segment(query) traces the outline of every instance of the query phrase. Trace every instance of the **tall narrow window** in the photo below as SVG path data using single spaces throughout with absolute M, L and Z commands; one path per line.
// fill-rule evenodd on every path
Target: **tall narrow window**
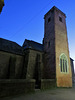
M 62 73 L 62 59 L 60 59 L 60 67 Z
M 62 18 L 60 17 L 59 16 L 59 21 L 62 22 Z
M 63 58 L 63 72 L 65 72 L 64 60 Z
M 61 54 L 60 57 L 60 71 L 63 72 L 67 73 L 68 71 L 68 62 L 67 58 L 65 54 Z
M 51 20 L 51 17 L 48 18 L 48 24 Z
M 65 63 L 66 71 L 67 73 L 67 61 L 65 59 Z
M 48 43 L 48 49 L 50 46 L 50 40 Z

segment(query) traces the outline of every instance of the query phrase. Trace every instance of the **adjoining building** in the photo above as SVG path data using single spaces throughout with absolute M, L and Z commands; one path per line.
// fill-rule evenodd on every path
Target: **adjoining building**
M 74 65 L 73 61 L 74 61 L 71 57 L 70 59 L 71 66 L 72 76 L 72 83 L 75 84 L 74 80 L 75 82 L 75 76 L 74 69 Z
M 41 44 L 34 41 L 25 39 L 24 43 L 23 43 L 22 47 L 16 43 L 11 41 L 10 41 L 0 38 L 0 79 L 7 79 L 9 80 L 14 79 L 18 80 L 17 79 L 25 80 L 25 79 L 29 81 L 29 80 L 33 79 L 35 80 L 34 87 L 37 88 L 43 89 L 48 88 L 53 86 L 53 87 L 57 86 L 58 87 L 72 87 L 72 82 L 74 71 L 74 67 L 72 57 L 70 60 L 69 51 L 68 42 L 66 24 L 66 15 L 60 10 L 54 6 L 54 7 L 49 10 L 45 15 L 44 17 L 45 25 L 43 43 Z
M 4 0 L 0 0 L 0 14 L 2 10 L 2 9 L 4 5 Z

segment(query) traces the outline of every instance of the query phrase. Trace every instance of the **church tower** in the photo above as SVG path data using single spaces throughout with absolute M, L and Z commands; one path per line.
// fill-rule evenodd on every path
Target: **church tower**
M 43 42 L 44 46 L 45 57 L 44 72 L 45 72 L 44 74 L 44 78 L 49 79 L 55 79 L 56 81 L 57 88 L 58 87 L 72 87 L 72 76 L 70 62 L 69 52 L 68 43 L 67 35 L 66 22 L 66 15 L 64 13 L 54 6 L 50 11 L 45 14 L 44 19 L 44 25 L 45 23 L 44 27 L 45 31 L 44 29 L 44 38 Z

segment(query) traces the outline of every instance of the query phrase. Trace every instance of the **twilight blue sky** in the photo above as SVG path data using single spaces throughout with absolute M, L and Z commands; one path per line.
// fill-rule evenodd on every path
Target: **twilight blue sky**
M 61 10 L 65 13 L 67 17 L 66 19 L 67 27 L 68 39 L 70 55 L 75 61 L 75 43 L 74 45 L 75 41 L 75 0 L 3 0 L 5 1 L 5 5 L 3 9 L 1 14 L 0 15 L 0 37 L 3 38 L 13 41 L 17 42 L 18 44 L 22 45 L 25 39 L 34 40 L 34 41 L 42 43 L 42 41 L 44 34 L 44 16 L 47 12 L 48 11 L 54 6 L 58 7 Z

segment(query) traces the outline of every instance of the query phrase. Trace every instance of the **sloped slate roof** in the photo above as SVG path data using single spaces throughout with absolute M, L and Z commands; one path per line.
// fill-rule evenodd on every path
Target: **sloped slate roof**
M 10 41 L 2 38 L 0 38 L 0 50 L 9 52 L 18 54 L 22 54 L 23 52 L 21 51 L 23 51 L 22 47 L 15 42 Z
M 74 59 L 70 58 L 71 61 L 74 61 Z
M 24 49 L 27 49 L 28 48 L 40 51 L 43 51 L 43 44 L 38 43 L 34 41 L 25 39 L 23 46 Z

